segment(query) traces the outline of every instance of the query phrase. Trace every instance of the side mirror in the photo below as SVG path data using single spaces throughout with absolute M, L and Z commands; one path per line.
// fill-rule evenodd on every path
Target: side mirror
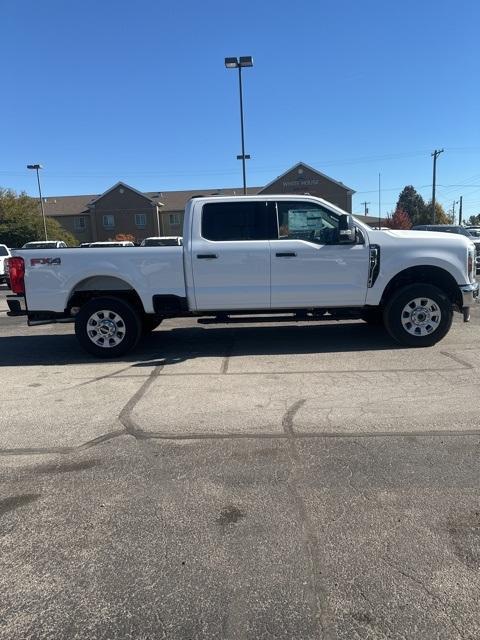
M 342 214 L 339 219 L 339 233 L 338 242 L 342 244 L 354 244 L 356 241 L 356 231 L 353 222 L 352 216 L 347 214 Z

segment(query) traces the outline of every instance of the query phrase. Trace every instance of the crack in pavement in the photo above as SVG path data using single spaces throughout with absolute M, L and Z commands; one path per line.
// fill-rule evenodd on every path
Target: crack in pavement
M 145 381 L 125 405 L 118 416 L 118 420 L 125 429 L 125 433 L 138 439 L 145 437 L 146 432 L 141 429 L 135 422 L 132 417 L 132 413 L 135 407 L 145 394 L 153 383 L 160 375 L 164 367 L 164 364 L 158 364 L 153 370 Z
M 467 361 L 460 357 L 447 351 L 440 351 L 441 354 L 451 359 L 459 364 L 460 364 L 466 369 L 472 370 L 476 368 L 472 365 L 473 364 L 467 362 Z
M 228 342 L 225 354 L 222 363 L 220 372 L 223 376 L 227 374 L 231 356 L 232 356 L 233 349 L 235 342 L 236 336 L 236 332 L 232 331 L 229 342 Z
M 40 455 L 47 454 L 69 454 L 85 450 L 91 448 L 120 436 L 125 436 L 125 430 L 118 430 L 103 434 L 93 439 L 78 445 L 54 447 L 30 447 L 22 448 L 0 449 L 0 456 Z
M 296 436 L 293 426 L 294 417 L 307 400 L 299 399 L 288 407 L 282 419 L 282 425 L 288 444 L 291 462 L 291 467 L 287 484 L 289 492 L 297 510 L 303 537 L 303 543 L 309 568 L 309 575 L 310 589 L 312 600 L 312 607 L 316 612 L 316 618 L 322 638 L 334 637 L 332 623 L 328 616 L 326 601 L 327 589 L 322 578 L 317 559 L 319 546 L 313 524 L 310 519 L 305 503 L 301 495 L 298 484 L 299 467 L 301 463 L 296 444 Z
M 447 604 L 440 596 L 436 594 L 427 587 L 420 578 L 415 575 L 412 571 L 408 572 L 399 568 L 389 557 L 385 556 L 380 559 L 399 574 L 418 585 L 432 600 L 436 609 L 445 616 L 450 624 L 457 632 L 460 638 L 465 638 L 464 632 L 459 627 L 446 610 Z M 473 636 L 466 636 L 471 638 Z
M 205 440 L 224 440 L 247 439 L 259 440 L 278 439 L 290 439 L 295 440 L 328 438 L 343 439 L 390 438 L 427 437 L 480 437 L 480 429 L 453 431 L 455 430 L 384 432 L 305 432 L 301 433 L 295 432 L 291 435 L 287 433 L 254 433 L 250 432 L 238 433 L 201 433 L 181 434 L 169 432 L 148 432 L 141 429 L 136 425 L 131 417 L 127 416 L 128 429 L 122 424 L 125 428 L 117 431 L 113 431 L 81 444 L 61 447 L 41 447 L 0 449 L 0 456 L 40 454 L 69 454 L 93 447 L 97 445 L 120 436 L 129 435 L 141 440 L 170 440 L 174 441 Z

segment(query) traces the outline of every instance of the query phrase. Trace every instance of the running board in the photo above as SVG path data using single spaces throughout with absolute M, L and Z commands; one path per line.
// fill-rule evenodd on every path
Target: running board
M 213 324 L 246 324 L 250 323 L 254 324 L 261 323 L 304 322 L 335 321 L 360 319 L 360 315 L 344 314 L 326 314 L 322 315 L 307 313 L 298 313 L 286 315 L 275 315 L 243 316 L 218 315 L 214 317 L 203 318 L 199 318 L 197 322 L 204 325 Z

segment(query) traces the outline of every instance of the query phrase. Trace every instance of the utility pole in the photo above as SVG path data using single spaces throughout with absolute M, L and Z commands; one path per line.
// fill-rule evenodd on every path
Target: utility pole
M 433 158 L 433 169 L 432 192 L 432 216 L 433 224 L 435 224 L 436 211 L 435 210 L 435 201 L 436 179 L 436 164 L 437 158 L 444 150 L 443 148 L 439 150 L 434 150 L 431 155 Z
M 463 196 L 460 196 L 459 207 L 459 225 L 463 224 L 462 223 L 462 218 L 463 200 Z
M 455 201 L 455 200 L 453 201 L 452 210 L 453 224 L 455 224 L 455 205 L 460 201 Z
M 378 178 L 378 224 L 379 230 L 381 227 L 381 174 L 379 171 Z
M 368 206 L 366 206 L 370 204 L 370 202 L 363 202 L 360 204 L 364 206 L 364 215 L 367 216 L 368 214 Z

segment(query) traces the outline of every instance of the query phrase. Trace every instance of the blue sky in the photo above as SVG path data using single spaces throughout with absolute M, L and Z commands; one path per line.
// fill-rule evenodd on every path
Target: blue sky
M 24 168 L 27 163 L 41 162 L 45 167 L 42 177 L 45 195 L 100 193 L 120 179 L 141 190 L 164 190 L 241 185 L 238 86 L 236 72 L 224 69 L 224 56 L 253 55 L 255 68 L 244 70 L 246 152 L 252 155 L 247 168 L 249 185 L 264 185 L 301 159 L 355 189 L 354 211 L 364 210 L 360 203 L 367 199 L 372 214 L 378 213 L 378 172 L 382 174 L 382 212 L 392 210 L 401 187 L 411 183 L 427 198 L 431 193 L 431 150 L 445 147 L 438 161 L 438 200 L 448 208 L 463 194 L 465 215 L 480 212 L 480 120 L 479 45 L 480 4 L 474 0 L 401 0 L 299 0 L 295 3 L 282 0 L 235 3 L 214 0 L 165 2 L 161 0 L 84 0 L 75 3 L 62 0 L 2 0 L 0 29 L 0 57 L 3 62 L 3 98 L 0 104 L 0 185 L 36 194 L 35 176 Z

